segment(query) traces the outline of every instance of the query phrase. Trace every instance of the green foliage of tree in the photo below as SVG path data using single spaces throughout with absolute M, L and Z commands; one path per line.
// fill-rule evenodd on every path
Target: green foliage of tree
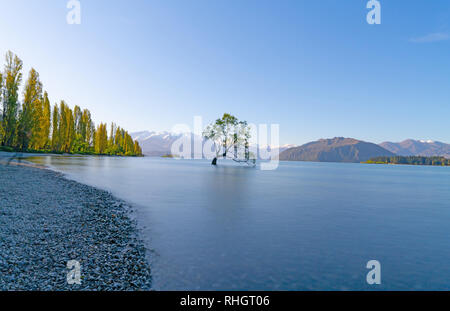
M 62 144 L 61 144 L 59 152 L 72 153 L 72 149 L 75 137 L 75 127 L 73 113 L 67 104 L 63 101 L 61 101 L 59 110 L 60 114 L 59 127 L 59 139 Z
M 133 141 L 129 133 L 112 123 L 109 139 L 106 124 L 101 123 L 96 129 L 89 110 L 75 106 L 73 110 L 62 100 L 59 105 L 54 105 L 52 111 L 47 91 L 43 93 L 43 86 L 35 69 L 31 69 L 24 88 L 23 101 L 20 108 L 18 92 L 22 78 L 22 61 L 10 51 L 6 56 L 6 64 L 4 72 L 0 74 L 0 101 L 3 105 L 0 115 L 0 138 L 1 150 L 15 150 L 64 153 L 101 154 L 106 155 L 142 156 L 142 151 L 137 141 Z
M 112 123 L 110 129 L 110 135 L 107 141 L 107 148 L 106 153 L 110 155 L 133 156 L 137 156 L 142 155 L 142 150 L 137 141 L 134 141 L 127 131 L 117 126 L 116 124 Z
M 51 145 L 51 150 L 54 151 L 59 151 L 60 147 L 59 138 L 59 120 L 60 118 L 58 106 L 55 104 L 53 108 L 52 121 L 52 126 Z
M 43 99 L 42 92 L 42 83 L 40 82 L 39 75 L 35 69 L 31 69 L 25 86 L 24 95 L 24 99 L 21 110 L 19 114 L 19 120 L 17 128 L 17 132 L 16 147 L 19 149 L 24 151 L 28 149 L 39 149 L 39 134 L 41 134 L 40 125 L 41 125 L 40 121 L 43 115 L 43 110 L 42 103 Z
M 1 128 L 2 126 L 2 138 L 1 145 L 6 146 L 13 146 L 13 143 L 16 138 L 17 121 L 19 108 L 19 87 L 22 80 L 22 73 L 21 73 L 23 65 L 22 61 L 10 51 L 6 55 L 6 64 L 3 75 L 3 82 L 4 84 L 2 92 L 3 94 L 2 98 L 3 102 L 2 121 Z
M 108 145 L 107 138 L 107 133 L 106 124 L 101 123 L 97 128 L 96 130 L 95 137 L 95 153 L 100 154 L 106 154 Z
M 250 161 L 249 143 L 251 136 L 251 131 L 246 121 L 240 121 L 233 115 L 225 113 L 221 119 L 218 119 L 213 123 L 207 126 L 203 134 L 206 139 L 211 140 L 214 144 L 216 155 L 211 164 L 216 165 L 218 158 L 228 158 L 230 151 L 234 149 L 232 159 L 236 161 L 240 161 L 238 155 L 240 149 L 244 149 L 244 155 L 245 157 L 243 161 L 247 162 Z
M 3 122 L 3 109 L 1 109 L 0 112 L 0 147 L 3 140 L 4 135 Z M 0 103 L 2 103 L 3 93 L 3 74 L 4 73 L 0 72 Z
M 50 103 L 47 92 L 44 92 L 44 96 L 42 104 L 42 115 L 39 121 L 40 123 L 40 128 L 38 148 L 40 150 L 48 150 L 50 147 L 50 140 L 51 118 L 51 110 Z
M 140 155 L 142 154 L 142 150 L 138 142 L 136 141 L 134 141 L 134 151 L 133 151 L 135 155 Z

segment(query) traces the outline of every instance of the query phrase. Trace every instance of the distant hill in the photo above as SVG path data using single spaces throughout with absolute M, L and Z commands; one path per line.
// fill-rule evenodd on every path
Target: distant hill
M 425 156 L 430 157 L 434 156 L 450 158 L 450 145 L 445 143 L 428 140 L 427 141 L 419 140 L 415 140 L 409 139 L 399 143 L 387 142 L 380 144 L 380 146 L 398 155 L 403 156 Z
M 382 156 L 394 156 L 395 154 L 375 144 L 362 141 L 351 138 L 336 137 L 332 139 L 323 139 L 283 151 L 280 155 L 279 159 L 283 161 L 306 161 L 329 162 L 354 162 L 358 163 L 367 161 L 371 158 Z

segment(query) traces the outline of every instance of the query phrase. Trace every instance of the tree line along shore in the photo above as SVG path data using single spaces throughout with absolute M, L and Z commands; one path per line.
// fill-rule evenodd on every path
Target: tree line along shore
M 412 156 L 396 156 L 392 157 L 376 157 L 369 160 L 363 163 L 372 164 L 389 164 L 410 165 L 417 165 L 440 166 L 450 166 L 450 159 L 443 157 L 434 157 Z
M 133 140 L 127 131 L 112 122 L 109 132 L 105 123 L 101 123 L 96 127 L 92 120 L 90 111 L 86 109 L 82 110 L 79 106 L 75 106 L 73 110 L 63 101 L 51 107 L 47 91 L 43 91 L 43 85 L 36 70 L 32 68 L 25 83 L 22 103 L 19 99 L 19 91 L 22 81 L 22 75 L 23 61 L 16 55 L 10 51 L 6 53 L 6 64 L 3 72 L 0 72 L 0 101 L 2 105 L 0 112 L 0 151 L 10 151 L 83 154 L 130 156 L 142 156 L 142 150 L 138 142 Z

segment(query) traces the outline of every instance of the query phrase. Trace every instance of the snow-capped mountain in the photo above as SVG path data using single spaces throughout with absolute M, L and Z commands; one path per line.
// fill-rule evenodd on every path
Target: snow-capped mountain
M 143 154 L 149 156 L 163 156 L 171 154 L 171 148 L 173 143 L 183 136 L 193 136 L 193 134 L 189 133 L 180 134 L 167 132 L 157 132 L 143 131 L 141 132 L 131 133 L 132 138 L 138 141 L 143 151 Z
M 163 156 L 172 154 L 171 150 L 172 144 L 182 137 L 190 137 L 193 144 L 194 140 L 204 142 L 205 140 L 197 135 L 190 133 L 184 133 L 182 134 L 166 132 L 160 132 L 142 131 L 140 132 L 131 133 L 132 138 L 138 141 L 143 151 L 143 154 L 147 156 Z M 277 154 L 282 152 L 290 148 L 296 147 L 296 145 L 284 145 L 270 148 L 266 146 L 265 148 L 272 151 Z

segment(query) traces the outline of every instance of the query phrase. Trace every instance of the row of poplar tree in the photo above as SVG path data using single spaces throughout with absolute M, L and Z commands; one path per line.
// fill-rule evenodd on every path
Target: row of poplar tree
M 107 131 L 107 125 L 101 123 L 96 129 L 89 110 L 75 106 L 73 110 L 63 101 L 51 107 L 47 92 L 44 92 L 37 70 L 31 69 L 23 91 L 23 100 L 20 104 L 19 95 L 19 90 L 22 80 L 22 59 L 9 51 L 6 55 L 6 65 L 4 71 L 0 73 L 0 100 L 3 104 L 0 113 L 0 142 L 1 146 L 12 148 L 16 150 L 64 153 L 76 153 L 133 156 L 142 156 L 142 151 L 137 141 L 133 141 L 127 131 L 111 123 L 109 137 Z

